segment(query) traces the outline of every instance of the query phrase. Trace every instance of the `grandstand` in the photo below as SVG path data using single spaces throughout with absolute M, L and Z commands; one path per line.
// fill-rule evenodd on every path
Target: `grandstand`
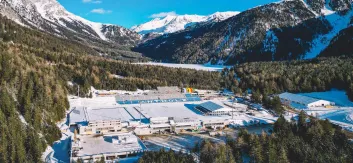
M 125 95 L 127 94 L 122 95 L 118 95 L 116 96 L 116 100 L 118 104 L 130 104 L 149 103 L 157 103 L 176 102 L 197 101 L 201 101 L 201 99 L 198 95 L 188 94 L 184 94 L 177 88 L 179 87 L 158 87 L 157 90 L 152 91 L 148 91 L 150 92 L 139 95 Z

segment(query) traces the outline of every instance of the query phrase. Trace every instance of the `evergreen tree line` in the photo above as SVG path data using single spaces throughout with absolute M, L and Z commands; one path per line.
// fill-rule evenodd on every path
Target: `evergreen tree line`
M 23 55 L 16 46 L 9 46 L 0 42 L 0 119 L 0 162 L 42 162 L 40 160 L 42 153 L 46 148 L 47 144 L 51 144 L 55 141 L 60 139 L 61 134 L 55 123 L 65 117 L 65 110 L 68 108 L 67 93 L 66 89 L 58 79 L 52 67 L 47 66 L 43 61 L 30 55 Z
M 305 113 L 301 112 L 299 116 L 298 122 L 289 122 L 282 116 L 275 122 L 274 129 L 274 133 L 270 135 L 263 133 L 260 135 L 249 134 L 246 130 L 242 130 L 239 134 L 239 138 L 237 140 L 238 147 L 242 149 L 242 152 L 250 157 L 250 162 L 281 162 L 286 163 L 290 162 L 295 163 L 301 163 L 305 162 L 316 163 L 323 163 L 327 162 L 334 163 L 348 163 L 353 161 L 353 144 L 349 142 L 348 138 L 344 132 L 340 127 L 332 125 L 328 120 L 319 120 L 313 117 L 306 117 Z
M 334 88 L 344 90 L 346 91 L 349 98 L 353 101 L 353 59 L 349 57 L 338 57 L 334 58 L 319 58 L 310 60 L 294 61 L 261 62 L 246 63 L 238 65 L 228 70 L 223 70 L 221 77 L 222 80 L 221 87 L 225 87 L 231 89 L 237 93 L 244 93 L 246 90 L 251 89 L 253 93 L 258 93 L 254 100 L 258 102 L 264 102 L 265 98 L 269 95 L 285 92 L 291 92 L 295 93 L 300 92 L 308 92 L 327 91 Z M 240 80 L 238 81 L 230 76 L 234 76 Z
M 349 140 L 347 136 L 339 126 L 334 126 L 327 120 L 320 120 L 313 117 L 306 117 L 305 113 L 301 111 L 298 122 L 295 121 L 289 122 L 282 116 L 276 121 L 273 129 L 273 133 L 269 135 L 264 132 L 259 135 L 248 133 L 246 129 L 241 129 L 236 140 L 229 137 L 225 144 L 216 144 L 206 140 L 199 144 L 196 144 L 193 151 L 198 157 L 200 163 L 240 163 L 247 159 L 251 163 L 307 163 L 349 163 L 353 161 L 353 144 Z M 139 161 L 140 163 L 149 162 L 159 163 L 170 162 L 196 162 L 191 160 L 191 155 L 179 154 L 175 152 L 162 150 L 158 152 L 147 152 Z
M 60 63 L 56 66 L 58 67 L 58 72 L 63 79 L 67 81 L 72 81 L 86 88 L 89 86 L 93 86 L 98 89 L 122 89 L 126 90 L 147 89 L 154 89 L 158 86 L 171 86 L 190 87 L 204 89 L 219 89 L 219 81 L 220 76 L 218 72 L 211 72 L 177 68 L 168 68 L 160 66 L 137 65 L 135 64 L 125 62 L 110 60 L 100 58 L 91 56 L 75 56 L 77 57 L 70 56 L 67 61 L 54 61 Z M 69 64 L 73 59 L 77 62 Z
M 140 158 L 138 162 L 141 163 L 191 163 L 195 162 L 193 157 L 191 155 L 185 154 L 181 152 L 175 152 L 171 150 L 167 151 L 163 149 L 159 150 L 161 151 L 149 151 L 144 153 L 143 157 Z
M 130 61 L 120 61 L 108 59 L 98 56 L 96 51 L 91 48 L 78 43 L 77 42 L 55 37 L 36 30 L 25 28 L 3 17 L 0 17 L 1 22 L 0 35 L 0 40 L 9 44 L 14 43 L 24 53 L 31 53 L 45 61 L 49 65 L 57 67 L 57 73 L 63 80 L 72 81 L 80 86 L 82 91 L 81 94 L 84 95 L 88 90 L 91 85 L 99 89 L 124 89 L 128 90 L 145 89 L 152 89 L 158 86 L 180 86 L 207 89 L 219 89 L 219 73 L 215 72 L 197 71 L 192 69 L 170 68 L 159 66 L 152 66 L 131 64 Z M 67 88 L 70 90 L 77 90 L 74 88 Z M 119 74 L 119 78 L 113 77 Z

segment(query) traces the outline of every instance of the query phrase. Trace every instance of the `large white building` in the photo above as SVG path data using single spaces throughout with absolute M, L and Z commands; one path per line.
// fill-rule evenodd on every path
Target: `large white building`
M 79 107 L 75 107 L 69 115 L 69 126 L 76 125 L 80 135 L 102 134 L 106 134 L 120 132 L 123 128 L 128 126 L 133 120 L 129 114 L 122 108 L 95 108 Z
M 322 107 L 327 106 L 334 105 L 334 103 L 329 101 L 317 99 L 310 97 L 305 96 L 286 92 L 279 95 L 279 97 L 284 104 L 300 107 L 301 105 L 302 107 L 300 108 L 317 107 Z
M 107 135 L 103 136 L 87 135 L 77 135 L 76 137 L 72 137 L 71 144 L 71 162 L 81 159 L 85 162 L 93 162 L 101 160 L 103 158 L 105 162 L 118 162 L 120 158 L 132 157 L 140 155 L 147 149 L 139 139 L 139 138 L 131 133 L 119 133 L 121 134 Z

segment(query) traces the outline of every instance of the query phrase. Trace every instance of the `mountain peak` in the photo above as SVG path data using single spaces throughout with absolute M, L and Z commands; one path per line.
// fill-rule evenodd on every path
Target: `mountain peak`
M 164 34 L 168 33 L 172 33 L 183 30 L 191 24 L 199 23 L 204 22 L 218 22 L 226 19 L 233 16 L 237 15 L 239 12 L 227 11 L 229 12 L 217 12 L 213 14 L 207 16 L 195 15 L 181 15 L 175 16 L 169 15 L 165 17 L 161 18 L 156 18 L 150 21 L 140 25 L 132 27 L 131 29 L 141 34 L 155 33 Z
M 317 57 L 331 42 L 336 40 L 335 37 L 340 31 L 352 26 L 352 19 L 353 13 L 351 5 L 352 0 L 286 0 L 278 2 L 264 5 L 252 8 L 226 20 L 215 23 L 204 23 L 196 28 L 192 28 L 169 35 L 154 38 L 143 43 L 134 49 L 141 53 L 156 60 L 161 60 L 165 62 L 188 63 L 236 64 L 245 62 L 262 61 L 287 60 L 308 59 Z M 215 18 L 226 19 L 229 15 L 227 13 L 218 13 L 208 16 L 210 19 Z M 166 27 L 170 27 L 169 23 Z M 340 43 L 339 41 L 334 46 Z
M 56 0 L 0 0 L 0 15 L 4 16 L 12 20 L 21 25 L 57 36 L 63 38 L 76 41 L 82 44 L 92 48 L 96 51 L 95 55 L 101 54 L 106 54 L 114 58 L 124 58 L 120 53 L 131 53 L 128 47 L 134 46 L 141 41 L 141 35 L 135 32 L 120 26 L 89 21 L 68 11 Z

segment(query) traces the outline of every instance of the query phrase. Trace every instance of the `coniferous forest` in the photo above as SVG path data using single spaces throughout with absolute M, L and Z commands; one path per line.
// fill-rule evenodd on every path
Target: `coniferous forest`
M 241 64 L 229 69 L 223 70 L 221 74 L 221 86 L 228 88 L 237 93 L 244 93 L 246 89 L 251 89 L 254 94 L 258 93 L 263 98 L 267 97 L 267 95 L 271 95 L 283 92 L 314 92 L 327 91 L 333 88 L 344 90 L 346 91 L 349 98 L 353 101 L 353 59 L 350 57 L 345 57 L 322 58 L 317 58 L 312 60 L 294 61 L 259 62 L 254 62 Z M 260 98 L 258 101 L 259 103 L 264 102 L 264 99 Z

